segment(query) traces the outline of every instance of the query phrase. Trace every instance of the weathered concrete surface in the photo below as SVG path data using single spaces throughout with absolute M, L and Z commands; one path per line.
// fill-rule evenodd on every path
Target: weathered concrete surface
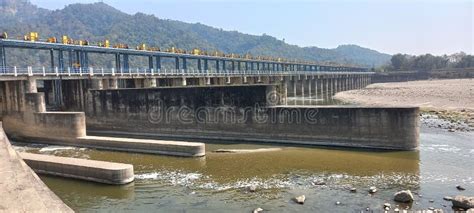
M 58 137 L 62 138 L 64 137 L 71 138 L 82 137 L 86 135 L 85 120 L 84 112 L 42 112 L 40 113 L 33 113 L 31 116 L 26 113 L 20 113 L 10 114 L 4 117 L 5 132 L 12 137 L 46 137 L 44 138 Z
M 86 135 L 86 120 L 83 112 L 45 112 L 44 94 L 40 93 L 27 93 L 25 96 L 25 111 L 10 113 L 3 118 L 5 126 L 5 130 L 10 137 L 19 140 L 31 142 L 39 142 L 49 144 L 54 144 L 96 148 L 112 150 L 159 154 L 193 157 L 205 156 L 205 144 L 201 143 L 180 142 L 148 140 L 107 137 L 92 137 Z
M 233 153 L 237 154 L 250 153 L 254 153 L 267 152 L 280 151 L 284 149 L 280 148 L 259 148 L 257 149 L 218 149 L 213 151 L 213 152 L 220 153 Z
M 32 171 L 12 148 L 4 132 L 0 121 L 0 193 L 1 197 L 0 202 L 0 212 L 74 212 L 65 204 L 51 191 L 47 187 L 36 174 Z
M 134 172 L 133 165 L 129 164 L 115 163 L 100 161 L 82 159 L 61 157 L 46 155 L 26 153 L 20 153 L 20 155 L 23 159 L 36 173 L 52 175 L 64 177 L 73 178 L 96 182 L 110 184 L 126 184 L 132 182 L 134 179 Z
M 205 144 L 203 143 L 175 141 L 157 140 L 144 139 L 126 138 L 111 137 L 89 136 L 78 138 L 78 143 L 82 145 L 90 144 L 90 147 L 111 149 L 120 151 L 137 152 L 155 154 L 171 155 L 175 156 L 190 157 L 200 157 L 205 156 Z
M 87 124 L 92 133 L 116 135 L 177 138 L 186 139 L 223 140 L 314 145 L 335 146 L 405 150 L 412 150 L 418 147 L 419 128 L 418 107 L 363 107 L 341 106 L 272 106 L 272 102 L 278 102 L 268 92 L 279 91 L 274 89 L 269 89 L 269 85 L 254 86 L 204 87 L 103 90 L 91 90 L 92 97 L 87 106 Z

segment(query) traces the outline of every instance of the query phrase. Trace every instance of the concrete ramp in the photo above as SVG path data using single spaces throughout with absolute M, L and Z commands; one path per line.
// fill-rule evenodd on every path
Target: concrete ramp
M 26 153 L 20 153 L 20 155 L 23 159 L 34 171 L 38 173 L 85 180 L 90 181 L 109 184 L 126 184 L 132 182 L 134 179 L 134 174 L 133 165 L 129 164 L 116 163 L 100 161 L 81 159 L 75 158 L 61 157 L 46 155 Z
M 61 201 L 41 180 L 25 163 L 12 147 L 2 128 L 2 124 L 0 121 L 0 193 L 1 197 L 0 202 L 0 212 L 72 212 L 74 211 Z

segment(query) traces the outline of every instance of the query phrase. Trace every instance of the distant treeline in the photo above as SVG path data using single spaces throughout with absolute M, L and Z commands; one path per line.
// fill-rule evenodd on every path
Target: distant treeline
M 388 71 L 429 71 L 437 69 L 452 68 L 461 68 L 474 67 L 474 56 L 462 52 L 450 55 L 436 56 L 429 54 L 415 56 L 404 54 L 399 54 L 393 55 L 388 65 L 381 67 L 381 70 Z

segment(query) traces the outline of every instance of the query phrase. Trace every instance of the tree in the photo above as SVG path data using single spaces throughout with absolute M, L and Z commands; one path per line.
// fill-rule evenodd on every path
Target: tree
M 395 71 L 396 70 L 401 70 L 402 66 L 406 64 L 407 60 L 406 55 L 400 54 L 395 54 L 397 55 L 393 55 L 391 59 L 391 63 Z

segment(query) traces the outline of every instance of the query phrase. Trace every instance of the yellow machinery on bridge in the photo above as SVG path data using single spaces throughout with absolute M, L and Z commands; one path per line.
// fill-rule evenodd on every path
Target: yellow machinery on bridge
M 168 48 L 166 51 L 166 52 L 175 53 L 185 54 L 186 52 L 185 50 L 174 47 L 170 47 L 172 48 Z
M 119 43 L 119 44 L 114 45 L 113 48 L 125 49 L 129 49 L 129 46 L 126 44 Z
M 3 32 L 0 36 L 0 39 L 8 39 L 8 35 L 7 32 Z
M 149 46 L 148 51 L 152 51 L 157 52 L 161 51 L 159 47 L 150 47 Z
M 99 42 L 98 45 L 99 47 L 103 47 L 108 48 L 110 47 L 110 43 L 109 40 L 104 40 L 103 42 Z
M 232 58 L 241 58 L 240 55 L 233 53 L 225 55 L 225 57 Z
M 285 59 L 280 57 L 276 58 L 264 56 L 253 56 L 248 53 L 244 55 L 235 54 L 233 53 L 229 54 L 225 54 L 219 51 L 209 51 L 209 52 L 198 49 L 200 48 L 195 48 L 190 51 L 188 51 L 174 47 L 163 50 L 164 52 L 182 54 L 203 55 L 221 57 L 236 58 L 240 58 L 252 60 L 263 60 L 279 62 L 290 62 L 306 64 L 311 64 L 310 62 L 302 60 L 289 59 Z M 90 45 L 89 40 L 79 40 L 75 41 L 67 36 L 68 35 L 63 35 L 60 42 L 56 37 L 50 37 L 46 39 L 46 42 L 51 43 L 60 43 L 68 45 L 75 45 L 86 46 Z M 30 32 L 23 36 L 23 40 L 33 42 L 40 41 L 39 34 L 38 32 Z M 162 50 L 158 47 L 148 47 L 143 43 L 138 46 L 136 46 L 136 50 L 151 51 L 160 52 Z M 97 46 L 102 47 L 109 48 L 110 44 L 109 40 L 104 40 L 97 43 Z M 113 46 L 113 48 L 128 49 L 130 47 L 126 44 L 120 43 Z M 0 36 L 0 39 L 8 39 L 8 35 L 7 32 L 3 32 Z M 79 64 L 74 67 L 79 68 Z
M 194 48 L 191 52 L 192 55 L 201 55 L 201 50 L 197 48 Z
M 39 36 L 38 32 L 30 32 L 30 33 L 24 36 L 24 40 L 27 41 L 31 41 L 33 42 L 38 41 L 39 37 Z
M 49 37 L 47 40 L 48 43 L 57 43 L 57 41 L 56 37 Z
M 137 49 L 135 50 L 147 50 L 146 44 L 143 43 L 141 44 L 135 48 Z
M 90 43 L 86 40 L 78 40 L 74 42 L 74 44 L 82 46 L 88 46 L 89 44 Z
M 211 53 L 211 57 L 212 56 L 224 57 L 224 54 L 222 52 L 218 51 L 215 51 Z
M 74 42 L 72 39 L 65 35 L 63 35 L 62 38 L 62 44 L 73 44 Z

